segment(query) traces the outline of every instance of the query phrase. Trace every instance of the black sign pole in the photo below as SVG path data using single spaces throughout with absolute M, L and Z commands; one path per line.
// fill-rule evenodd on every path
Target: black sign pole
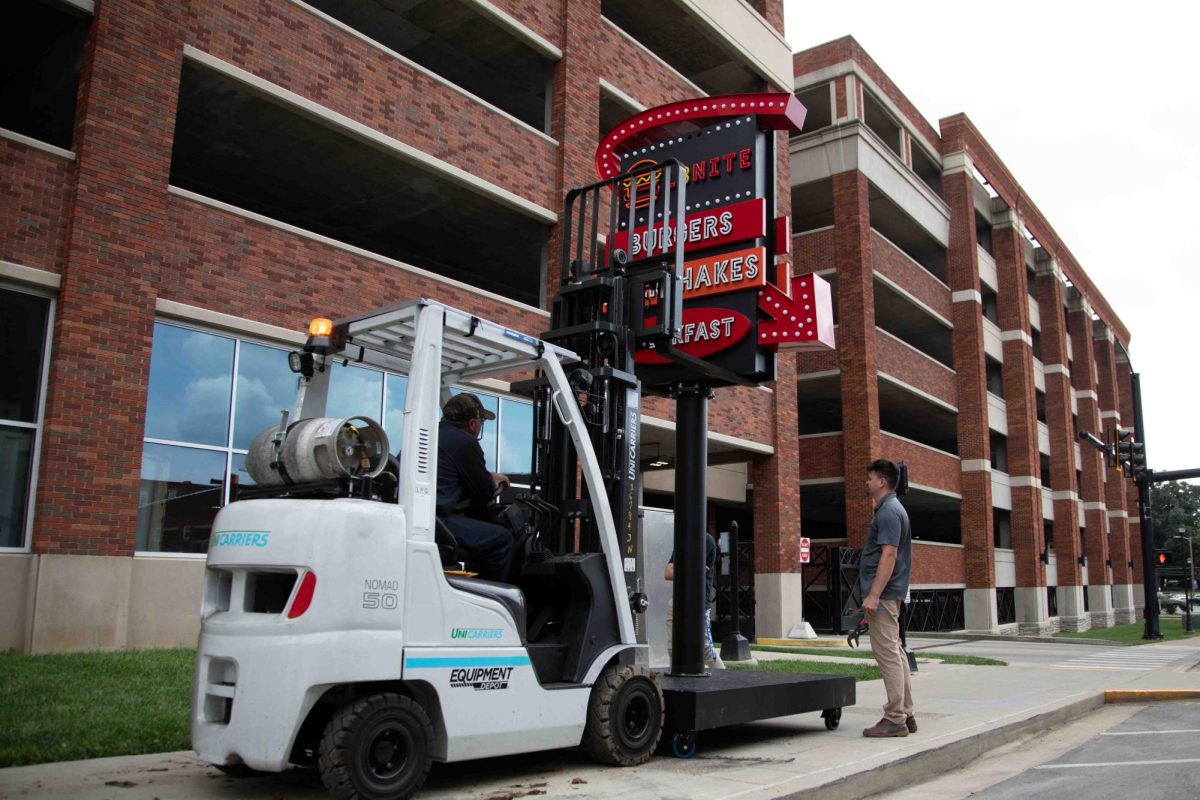
M 706 676 L 704 653 L 706 647 L 705 624 L 705 542 L 707 493 L 706 478 L 707 454 L 707 413 L 711 389 L 697 384 L 679 386 L 676 391 L 676 442 L 673 605 L 671 676 Z
M 1155 640 L 1163 638 L 1160 628 L 1159 611 L 1157 596 L 1157 577 L 1150 492 L 1150 482 L 1147 475 L 1137 479 L 1139 516 L 1142 544 L 1145 628 L 1142 639 Z M 1140 387 L 1140 373 L 1131 373 L 1132 397 L 1135 420 L 1136 440 L 1144 443 L 1145 438 Z

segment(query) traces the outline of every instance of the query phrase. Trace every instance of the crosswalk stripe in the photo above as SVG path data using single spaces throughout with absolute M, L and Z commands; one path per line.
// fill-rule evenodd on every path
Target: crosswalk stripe
M 1171 664 L 1195 652 L 1192 648 L 1176 647 L 1157 647 L 1153 650 L 1148 649 L 1133 651 L 1124 648 L 1107 650 L 1078 657 L 1050 665 L 1051 668 L 1085 670 L 1140 671 L 1147 671 Z

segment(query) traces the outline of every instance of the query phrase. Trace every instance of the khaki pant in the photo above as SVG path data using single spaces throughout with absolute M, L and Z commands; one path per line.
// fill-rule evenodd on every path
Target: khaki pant
M 882 674 L 888 700 L 883 707 L 884 716 L 893 723 L 904 724 L 907 717 L 913 715 L 913 704 L 910 671 L 907 657 L 903 650 L 899 633 L 899 614 L 900 602 L 896 600 L 882 600 L 876 612 L 868 615 L 869 636 L 873 654 Z

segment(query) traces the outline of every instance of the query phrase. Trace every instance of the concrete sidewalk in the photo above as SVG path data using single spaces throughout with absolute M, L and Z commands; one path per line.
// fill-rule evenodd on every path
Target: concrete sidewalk
M 1153 670 L 963 666 L 923 660 L 913 682 L 920 732 L 902 739 L 863 739 L 861 730 L 878 720 L 885 693 L 881 681 L 858 683 L 858 705 L 845 709 L 839 730 L 827 731 L 817 712 L 699 734 L 697 755 L 687 760 L 674 759 L 667 748 L 644 766 L 628 769 L 597 767 L 580 751 L 568 750 L 434 766 L 419 797 L 434 800 L 497 800 L 531 796 L 634 800 L 671 798 L 760 800 L 795 796 L 802 792 L 805 798 L 858 798 L 917 783 L 970 762 L 985 751 L 1076 717 L 1105 704 L 1105 690 L 1158 692 L 1142 699 L 1169 697 L 1181 691 L 1200 697 L 1200 639 L 1144 646 L 1173 659 L 1166 665 Z M 231 780 L 186 752 L 44 765 L 0 770 L 0 798 L 127 798 L 131 800 L 194 798 L 328 798 L 316 772 L 296 770 L 281 775 Z

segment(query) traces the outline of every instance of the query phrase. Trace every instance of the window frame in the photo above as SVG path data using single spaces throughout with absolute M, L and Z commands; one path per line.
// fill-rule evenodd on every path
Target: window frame
M 32 552 L 32 538 L 35 519 L 40 469 L 40 459 L 45 427 L 45 413 L 54 340 L 53 335 L 56 315 L 57 293 L 26 285 L 0 282 L 0 289 L 45 299 L 48 303 L 44 335 L 44 344 L 40 369 L 37 407 L 34 423 L 4 419 L 0 421 L 2 425 L 33 431 L 34 438 L 30 461 L 30 477 L 27 489 L 27 507 L 21 546 L 0 546 L 0 553 L 25 554 Z

